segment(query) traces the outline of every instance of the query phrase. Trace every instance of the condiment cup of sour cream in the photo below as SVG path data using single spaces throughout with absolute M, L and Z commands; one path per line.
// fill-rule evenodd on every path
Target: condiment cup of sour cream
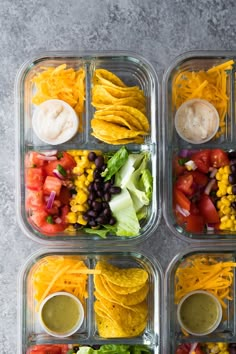
M 175 127 L 177 132 L 182 139 L 190 143 L 195 144 L 199 144 L 204 143 L 210 140 L 214 137 L 218 130 L 219 126 L 219 115 L 215 107 L 209 102 L 205 100 L 201 99 L 193 99 L 185 102 L 179 107 L 176 113 L 175 118 Z
M 84 319 L 84 310 L 82 305 L 79 299 L 75 296 L 69 293 L 65 292 L 57 292 L 50 295 L 44 299 L 40 306 L 39 311 L 39 320 L 42 327 L 47 333 L 55 337 L 63 338 L 71 335 L 78 331 L 82 324 Z
M 48 144 L 55 145 L 61 144 L 69 140 L 78 132 L 79 122 L 78 117 L 75 111 L 69 104 L 64 101 L 56 99 L 52 99 L 44 102 L 37 107 L 33 114 L 32 121 L 32 126 L 35 133 L 40 140 Z
M 212 294 L 206 291 L 198 290 L 189 293 L 182 298 L 178 305 L 177 312 L 177 318 L 181 328 L 190 334 L 197 336 L 201 336 L 206 335 L 214 331 L 219 325 L 221 321 L 222 317 L 222 308 L 220 303 L 218 299 Z

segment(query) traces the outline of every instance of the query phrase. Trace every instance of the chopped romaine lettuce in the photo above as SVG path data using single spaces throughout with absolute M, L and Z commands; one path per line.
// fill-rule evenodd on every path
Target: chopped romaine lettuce
M 137 236 L 139 233 L 140 227 L 132 199 L 129 193 L 125 187 L 119 195 L 114 196 L 109 203 L 113 216 L 117 219 L 116 228 L 117 228 L 116 235 L 119 236 L 129 236 L 127 237 Z
M 116 174 L 119 169 L 125 164 L 127 160 L 129 155 L 127 150 L 124 146 L 120 149 L 108 160 L 107 165 L 107 166 L 104 172 L 101 173 L 102 177 L 105 177 L 104 181 L 110 180 L 112 176 Z

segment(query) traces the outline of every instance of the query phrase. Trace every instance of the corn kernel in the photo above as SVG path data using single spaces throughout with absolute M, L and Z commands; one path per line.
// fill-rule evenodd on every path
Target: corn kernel
M 82 215 L 79 215 L 77 219 L 77 222 L 82 225 L 87 225 L 87 221 L 85 220 L 84 219 Z

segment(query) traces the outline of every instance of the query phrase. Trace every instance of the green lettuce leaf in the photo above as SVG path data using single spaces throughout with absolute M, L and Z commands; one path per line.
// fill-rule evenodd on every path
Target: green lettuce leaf
M 113 216 L 117 219 L 116 228 L 117 228 L 116 233 L 117 236 L 129 236 L 127 237 L 138 236 L 140 228 L 139 221 L 136 214 L 131 196 L 125 187 L 121 192 L 121 193 L 113 197 L 109 203 Z
M 126 162 L 128 158 L 129 155 L 127 150 L 124 146 L 116 152 L 108 161 L 107 163 L 107 167 L 104 172 L 102 172 L 101 176 L 104 177 L 105 177 L 104 181 L 110 180 L 112 176 L 116 174 L 119 170 Z

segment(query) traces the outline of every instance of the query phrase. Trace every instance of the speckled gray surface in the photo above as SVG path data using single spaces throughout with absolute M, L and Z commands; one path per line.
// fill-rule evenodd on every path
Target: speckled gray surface
M 160 75 L 171 60 L 182 52 L 195 49 L 236 49 L 236 1 L 216 0 L 175 0 L 121 0 L 117 1 L 101 0 L 72 1 L 40 0 L 2 0 L 0 7 L 0 127 L 1 146 L 0 203 L 1 208 L 0 219 L 0 250 L 1 254 L 0 273 L 1 286 L 0 297 L 0 354 L 16 353 L 17 332 L 16 317 L 17 283 L 17 274 L 26 257 L 40 247 L 24 236 L 18 226 L 16 220 L 14 197 L 15 184 L 14 171 L 14 80 L 19 66 L 30 56 L 41 51 L 52 50 L 105 50 L 119 49 L 135 51 L 144 56 L 151 61 Z M 186 245 L 172 236 L 162 220 L 160 227 L 151 238 L 139 247 L 143 249 L 151 249 L 164 268 L 173 256 Z

